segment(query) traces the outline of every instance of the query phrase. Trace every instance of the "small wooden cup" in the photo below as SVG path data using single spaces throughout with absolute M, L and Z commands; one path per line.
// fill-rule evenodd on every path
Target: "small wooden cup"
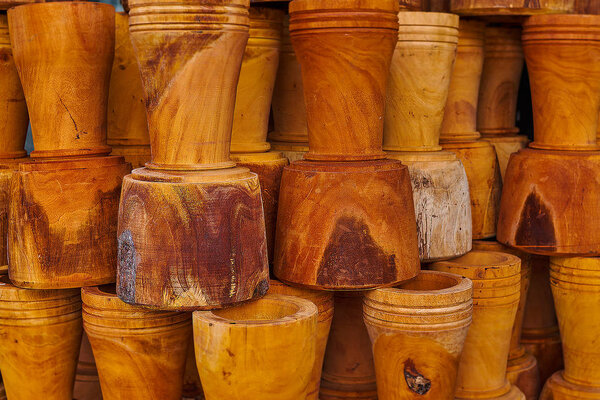
M 574 11 L 575 3 L 576 0 L 539 0 L 534 2 L 527 0 L 451 0 L 451 8 L 452 12 L 462 15 L 475 16 L 483 16 L 487 15 L 494 16 L 525 16 L 538 14 L 559 13 L 569 13 Z

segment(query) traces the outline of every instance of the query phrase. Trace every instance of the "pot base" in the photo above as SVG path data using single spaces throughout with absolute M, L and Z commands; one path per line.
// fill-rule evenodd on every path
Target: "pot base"
M 507 386 L 507 390 L 502 394 L 494 393 L 490 393 L 488 396 L 484 393 L 466 393 L 456 394 L 455 400 L 526 400 L 525 395 L 515 386 L 508 383 Z
M 537 399 L 541 389 L 540 375 L 536 358 L 530 354 L 525 352 L 521 357 L 514 359 L 509 359 L 507 369 L 507 379 L 521 390 L 525 396 L 527 400 L 533 400 Z
M 150 145 L 112 145 L 112 155 L 117 155 L 125 157 L 125 161 L 130 163 L 133 169 L 142 168 L 151 158 L 151 150 Z
M 566 381 L 563 375 L 563 371 L 561 370 L 553 374 L 546 383 L 543 389 L 539 400 L 571 400 L 575 399 L 580 400 L 590 399 L 596 400 L 600 398 L 600 387 L 583 386 L 583 385 L 576 384 Z

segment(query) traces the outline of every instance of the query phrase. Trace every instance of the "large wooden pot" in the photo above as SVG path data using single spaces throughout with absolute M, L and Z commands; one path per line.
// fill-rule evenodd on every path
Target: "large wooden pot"
M 473 305 L 473 285 L 469 279 L 452 274 L 434 271 L 423 271 L 413 280 L 394 288 L 378 289 L 369 292 L 365 295 L 363 309 L 365 322 L 371 339 L 378 386 L 378 400 L 411 399 L 425 399 L 454 400 L 459 361 L 472 317 Z
M 190 313 L 151 311 L 139 307 L 126 304 L 117 298 L 114 284 L 97 287 L 82 288 L 84 328 L 92 347 L 104 400 L 144 398 L 149 399 L 180 400 L 182 395 L 183 376 L 190 335 L 192 334 Z
M 455 273 L 470 278 L 473 282 L 473 320 L 466 339 L 459 367 L 455 399 L 479 399 L 510 400 L 515 399 L 524 400 L 525 396 L 517 387 L 510 384 L 506 377 L 506 371 L 511 339 L 511 334 L 517 311 L 520 295 L 520 258 L 507 253 L 480 251 L 473 251 L 452 261 L 442 261 L 430 265 L 430 269 L 438 271 Z
M 462 15 L 472 15 L 476 16 L 489 15 L 525 16 L 529 15 L 553 13 L 566 13 L 573 12 L 576 0 L 538 0 L 534 1 L 526 0 L 451 0 L 451 8 L 452 12 Z
M 206 400 L 243 400 L 257 398 L 268 400 L 291 400 L 306 399 L 309 392 L 314 389 L 310 384 L 315 358 L 317 323 L 317 307 L 311 301 L 292 296 L 270 294 L 259 300 L 232 308 L 209 312 L 198 311 L 193 313 L 196 358 Z

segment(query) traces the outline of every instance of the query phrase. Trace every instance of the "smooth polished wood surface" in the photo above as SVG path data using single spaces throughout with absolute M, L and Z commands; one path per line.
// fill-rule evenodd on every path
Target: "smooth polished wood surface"
M 494 148 L 497 156 L 501 177 L 503 182 L 505 176 L 509 161 L 511 155 L 527 147 L 530 141 L 527 136 L 520 135 L 509 136 L 485 136 L 481 139 L 490 143 Z
M 526 0 L 451 0 L 451 8 L 452 12 L 462 15 L 471 15 L 475 16 L 492 15 L 524 16 L 529 15 L 555 13 L 568 13 L 573 12 L 576 0 L 538 0 L 534 1 Z

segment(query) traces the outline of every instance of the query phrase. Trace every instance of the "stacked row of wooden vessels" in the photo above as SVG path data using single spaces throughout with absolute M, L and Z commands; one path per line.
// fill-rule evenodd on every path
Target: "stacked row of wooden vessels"
M 552 376 L 542 394 L 542 399 L 600 398 L 594 349 L 587 348 L 600 321 L 593 308 L 600 294 L 595 234 L 596 132 L 600 98 L 600 18 L 595 16 L 535 16 L 524 23 L 523 41 L 532 87 L 536 138 L 530 148 L 508 156 L 528 143 L 515 127 L 516 98 L 523 61 L 520 24 L 528 14 L 595 12 L 593 3 L 548 0 L 534 6 L 524 0 L 431 2 L 386 0 L 295 0 L 288 4 L 242 0 L 128 1 L 126 14 L 115 14 L 111 6 L 92 3 L 54 3 L 19 5 L 0 16 L 0 47 L 5 75 L 0 94 L 8 112 L 0 115 L 2 201 L 0 225 L 7 233 L 8 274 L 0 286 L 0 366 L 9 399 L 181 398 L 232 399 L 536 399 L 545 378 L 555 372 L 561 352 L 548 275 L 550 269 L 565 357 L 565 371 Z M 22 149 L 30 115 L 35 149 L 28 158 Z M 268 138 L 270 108 L 274 127 Z M 94 380 L 96 367 L 102 394 Z

